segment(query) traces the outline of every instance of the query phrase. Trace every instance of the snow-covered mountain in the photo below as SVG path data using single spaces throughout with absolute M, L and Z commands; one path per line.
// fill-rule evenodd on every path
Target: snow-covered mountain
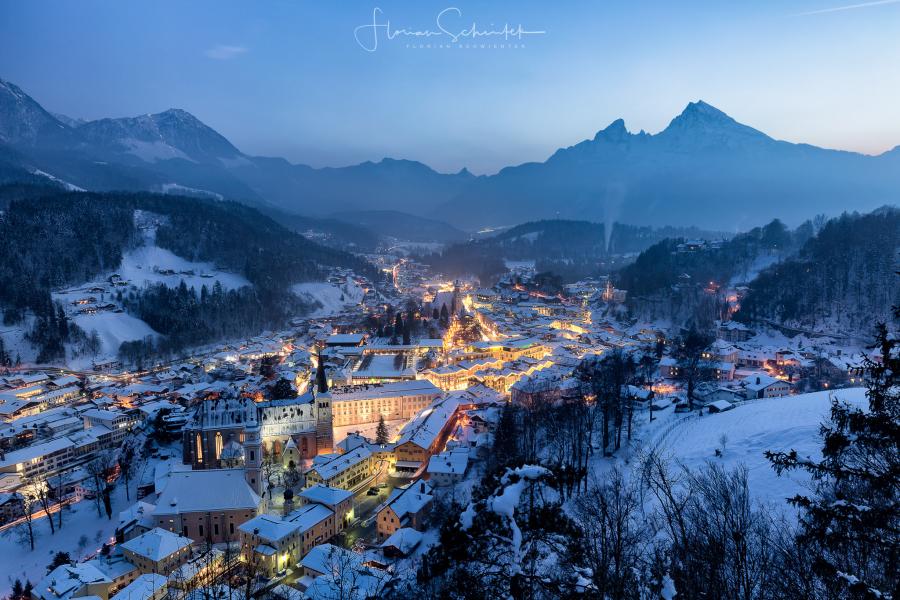
M 0 143 L 22 147 L 33 147 L 41 145 L 71 144 L 75 139 L 72 129 L 58 120 L 17 86 L 0 78 Z
M 240 151 L 220 134 L 186 111 L 179 109 L 171 109 L 161 113 L 144 115 L 131 118 L 102 119 L 81 124 L 78 130 L 84 141 L 95 149 L 131 155 L 140 160 L 151 163 L 171 159 L 182 159 L 198 163 L 228 165 L 230 161 L 246 160 Z
M 512 214 L 518 222 L 557 216 L 562 218 L 658 225 L 695 226 L 724 230 L 741 230 L 765 223 L 774 216 L 793 224 L 819 213 L 837 214 L 845 210 L 867 210 L 900 201 L 900 152 L 895 150 L 876 157 L 780 141 L 739 122 L 701 100 L 691 103 L 658 134 L 630 133 L 620 118 L 592 138 L 555 152 L 547 161 L 506 168 L 493 177 L 482 178 L 434 213 L 454 216 L 449 222 L 467 228 L 510 224 Z
M 7 179 L 9 168 L 33 174 L 36 170 L 80 188 L 95 190 L 194 190 L 199 196 L 232 198 L 294 214 L 318 216 L 372 209 L 396 211 L 438 219 L 469 230 L 549 218 L 563 218 L 648 225 L 696 225 L 707 229 L 738 230 L 762 224 L 776 215 L 791 224 L 819 213 L 835 214 L 848 209 L 863 211 L 898 202 L 900 195 L 900 147 L 877 157 L 780 141 L 739 122 L 704 101 L 692 102 L 661 133 L 630 133 L 620 118 L 584 142 L 558 150 L 545 161 L 505 168 L 495 175 L 475 177 L 465 169 L 455 174 L 442 174 L 417 161 L 388 159 L 339 168 L 313 168 L 280 158 L 247 156 L 217 132 L 184 110 L 172 109 L 157 114 L 85 122 L 53 116 L 15 85 L 0 80 L 0 175 Z

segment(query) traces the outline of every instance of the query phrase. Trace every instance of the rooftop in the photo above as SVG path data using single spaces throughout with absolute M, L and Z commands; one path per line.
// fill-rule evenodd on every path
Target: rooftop
M 243 469 L 213 469 L 172 472 L 159 497 L 156 510 L 156 515 L 174 514 L 220 510 L 251 509 L 255 511 L 261 500 L 245 480 L 245 473 Z
M 188 547 L 194 542 L 190 539 L 157 527 L 145 533 L 122 544 L 122 548 L 142 557 L 158 562 Z

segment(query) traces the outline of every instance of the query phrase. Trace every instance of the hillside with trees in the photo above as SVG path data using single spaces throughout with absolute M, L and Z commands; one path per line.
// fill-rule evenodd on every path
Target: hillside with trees
M 891 306 L 900 302 L 900 288 L 896 275 L 900 245 L 900 211 L 893 208 L 884 208 L 869 214 L 847 213 L 826 223 L 818 233 L 804 244 L 796 256 L 765 269 L 750 285 L 750 290 L 735 318 L 747 322 L 762 320 L 803 328 L 819 329 L 825 327 L 835 331 L 869 331 L 873 324 L 891 319 Z
M 503 231 L 495 235 L 449 246 L 441 252 L 421 257 L 422 261 L 449 275 L 455 276 L 470 273 L 475 267 L 490 279 L 505 271 L 503 259 L 518 261 L 534 261 L 538 272 L 552 272 L 560 276 L 567 282 L 607 273 L 623 263 L 624 256 L 640 252 L 658 241 L 678 236 L 695 236 L 710 239 L 722 235 L 693 228 L 661 228 L 641 227 L 617 223 L 613 224 L 608 238 L 604 223 L 574 220 L 541 220 L 522 224 Z
M 226 291 L 215 285 L 196 290 L 183 286 L 172 289 L 159 284 L 128 292 L 118 298 L 126 309 L 166 337 L 157 350 L 176 350 L 190 344 L 211 342 L 223 336 L 250 334 L 286 323 L 289 318 L 311 309 L 289 291 L 293 283 L 324 280 L 328 267 L 346 267 L 378 281 L 378 273 L 371 265 L 351 254 L 314 243 L 245 205 L 231 202 L 144 193 L 71 193 L 53 187 L 0 186 L 0 305 L 6 325 L 21 324 L 28 314 L 37 318 L 28 337 L 40 349 L 44 360 L 62 356 L 62 344 L 80 333 L 52 300 L 51 291 L 114 272 L 121 263 L 123 254 L 141 243 L 141 233 L 134 225 L 135 210 L 161 215 L 155 244 L 187 260 L 212 263 L 218 268 L 243 275 L 253 286 Z

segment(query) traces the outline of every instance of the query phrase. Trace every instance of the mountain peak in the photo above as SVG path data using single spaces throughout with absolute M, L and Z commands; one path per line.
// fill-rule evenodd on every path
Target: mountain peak
M 695 102 L 690 102 L 681 113 L 671 121 L 667 128 L 658 134 L 664 138 L 678 139 L 689 141 L 698 142 L 702 140 L 728 144 L 738 138 L 747 139 L 772 139 L 761 132 L 738 122 L 724 112 L 702 100 Z
M 620 141 L 625 139 L 631 135 L 627 130 L 623 119 L 621 118 L 615 120 L 602 130 L 597 133 L 594 139 L 595 141 L 601 139 L 609 141 Z
M 681 114 L 673 119 L 669 127 L 676 124 L 716 123 L 719 124 L 738 124 L 735 120 L 719 109 L 701 100 L 696 102 L 689 102 Z

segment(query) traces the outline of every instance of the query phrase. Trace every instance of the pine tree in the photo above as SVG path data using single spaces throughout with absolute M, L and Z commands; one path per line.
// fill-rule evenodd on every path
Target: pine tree
M 383 445 L 388 443 L 388 431 L 384 419 L 383 415 L 380 414 L 378 424 L 376 430 L 376 444 Z
M 798 469 L 808 471 L 817 483 L 815 494 L 799 494 L 788 501 L 802 510 L 800 542 L 811 545 L 816 557 L 813 568 L 823 590 L 834 590 L 848 598 L 869 598 L 900 597 L 900 579 L 896 566 L 900 556 L 900 340 L 882 324 L 878 326 L 875 348 L 880 348 L 881 362 L 867 358 L 862 370 L 866 376 L 869 407 L 866 411 L 832 399 L 831 420 L 820 428 L 823 439 L 822 459 L 817 462 L 801 456 L 794 450 L 787 453 L 768 452 L 767 456 L 778 473 Z M 895 308 L 895 314 L 900 318 L 900 310 Z
M 11 597 L 10 595 L 11 600 L 21 600 L 23 597 L 23 587 L 22 583 L 20 579 L 16 579 L 12 587 L 12 592 Z

